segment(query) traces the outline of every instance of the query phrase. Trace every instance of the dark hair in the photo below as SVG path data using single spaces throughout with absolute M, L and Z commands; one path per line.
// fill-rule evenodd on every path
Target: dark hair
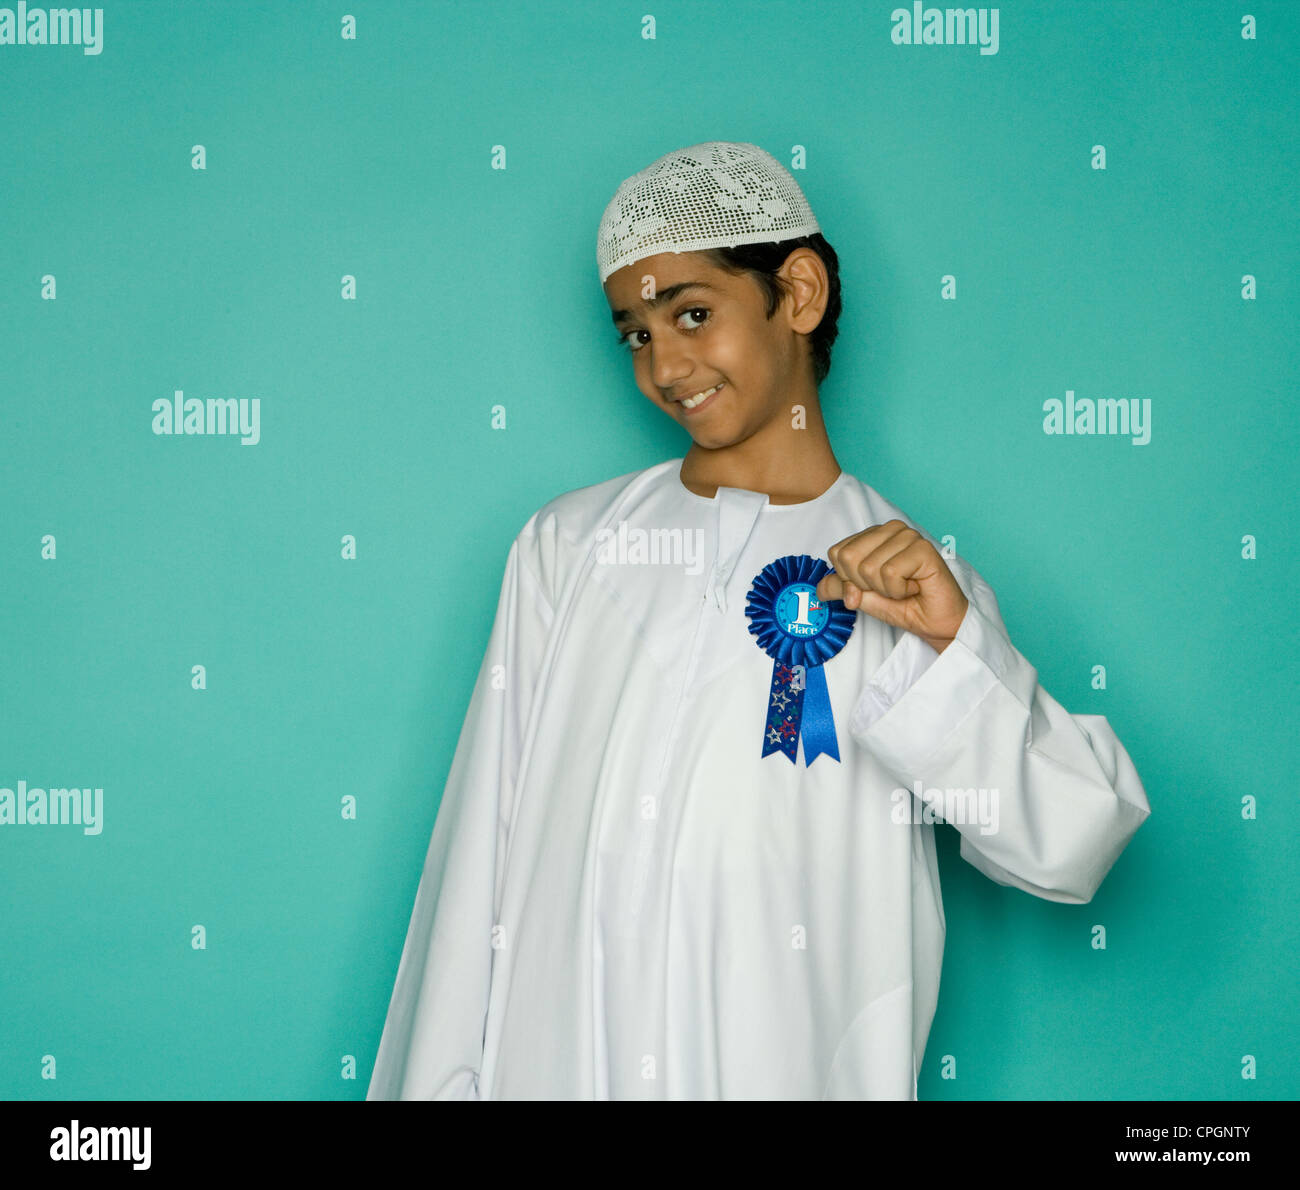
M 831 349 L 838 332 L 837 324 L 841 309 L 841 289 L 837 254 L 820 232 L 775 243 L 761 243 L 701 250 L 702 254 L 716 267 L 732 273 L 751 272 L 766 298 L 766 316 L 769 320 L 774 315 L 787 288 L 777 273 L 791 252 L 800 247 L 810 248 L 820 256 L 827 269 L 829 285 L 829 298 L 821 323 L 809 334 L 815 383 L 820 384 L 830 371 Z

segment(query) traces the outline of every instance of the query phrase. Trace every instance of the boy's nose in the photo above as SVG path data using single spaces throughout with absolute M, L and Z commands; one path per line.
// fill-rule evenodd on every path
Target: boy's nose
M 694 364 L 688 353 L 680 348 L 663 346 L 657 349 L 648 345 L 644 350 L 654 350 L 651 367 L 652 380 L 665 398 L 670 400 L 675 395 L 691 395 L 682 391 L 683 387 L 689 385 L 689 378 L 694 371 Z

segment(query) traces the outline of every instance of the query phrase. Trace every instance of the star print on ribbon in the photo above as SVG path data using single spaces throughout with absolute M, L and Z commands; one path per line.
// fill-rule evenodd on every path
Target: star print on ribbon
M 781 751 L 795 764 L 799 737 L 803 737 L 806 765 L 823 753 L 840 761 L 830 701 L 822 666 L 842 649 L 851 635 L 857 616 L 839 601 L 822 601 L 816 597 L 816 584 L 833 569 L 823 560 L 804 555 L 786 555 L 767 565 L 753 580 L 745 610 L 751 635 L 774 660 L 761 757 Z

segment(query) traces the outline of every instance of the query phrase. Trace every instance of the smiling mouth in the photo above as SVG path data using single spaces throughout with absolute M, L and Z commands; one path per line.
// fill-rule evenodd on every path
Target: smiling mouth
M 682 399 L 680 403 L 685 412 L 692 412 L 708 402 L 724 385 L 720 383 L 691 397 Z

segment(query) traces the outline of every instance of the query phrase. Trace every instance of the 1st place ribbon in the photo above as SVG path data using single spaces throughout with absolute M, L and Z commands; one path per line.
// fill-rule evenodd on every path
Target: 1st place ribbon
M 840 601 L 818 600 L 815 586 L 832 569 L 827 562 L 804 555 L 786 555 L 767 565 L 753 580 L 745 610 L 750 630 L 762 650 L 774 659 L 761 757 L 780 751 L 796 764 L 797 745 L 802 733 L 806 765 L 823 753 L 840 760 L 830 700 L 822 666 L 843 648 L 851 634 L 857 616 Z

